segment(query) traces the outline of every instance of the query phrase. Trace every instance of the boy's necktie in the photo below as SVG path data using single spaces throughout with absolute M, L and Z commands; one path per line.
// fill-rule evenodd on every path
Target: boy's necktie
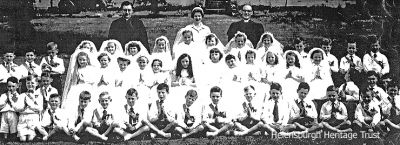
M 84 109 L 80 109 L 80 115 L 78 116 L 77 123 L 75 124 L 79 124 L 82 120 L 84 115 Z
M 390 110 L 390 116 L 393 117 L 397 115 L 397 109 L 398 109 L 394 100 L 394 98 L 390 99 L 392 98 L 389 98 L 392 105 L 391 109 Z
M 334 113 L 338 111 L 336 110 L 334 102 L 331 102 L 331 118 L 335 117 L 334 116 Z
M 102 119 L 104 122 L 107 118 L 107 110 L 103 110 L 103 114 Z
M 132 106 L 129 110 L 129 124 L 132 125 L 133 125 L 134 121 L 134 116 L 133 118 L 134 112 L 134 110 Z
M 54 112 L 50 110 L 52 109 L 49 109 L 48 112 L 50 116 L 50 126 L 51 128 L 54 124 Z
M 278 122 L 279 118 L 278 107 L 278 102 L 279 101 L 275 100 L 275 103 L 273 111 L 274 121 L 274 122 Z

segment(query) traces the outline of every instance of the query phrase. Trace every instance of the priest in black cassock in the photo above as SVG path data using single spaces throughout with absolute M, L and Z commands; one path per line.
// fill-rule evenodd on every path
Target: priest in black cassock
M 239 31 L 245 33 L 250 41 L 251 41 L 255 48 L 261 36 L 264 32 L 264 28 L 262 24 L 254 22 L 255 21 L 250 20 L 251 16 L 253 15 L 253 11 L 251 6 L 249 5 L 244 5 L 242 9 L 242 20 L 237 22 L 232 23 L 229 28 L 227 33 L 228 37 L 228 41 L 232 39 L 237 31 Z
M 119 41 L 123 46 L 130 41 L 139 41 L 145 46 L 149 53 L 150 53 L 150 49 L 149 47 L 147 33 L 144 25 L 142 21 L 137 18 L 132 17 L 133 11 L 133 4 L 130 2 L 126 1 L 121 4 L 121 9 L 123 14 L 121 18 L 118 19 L 113 21 L 110 27 L 109 32 L 109 36 L 108 34 L 109 39 L 115 39 Z

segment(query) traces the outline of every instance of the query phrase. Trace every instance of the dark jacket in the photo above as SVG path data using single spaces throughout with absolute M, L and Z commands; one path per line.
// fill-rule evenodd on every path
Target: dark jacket
M 245 23 L 244 20 L 240 20 L 242 21 L 235 22 L 231 24 L 229 28 L 227 33 L 228 37 L 228 41 L 230 41 L 234 36 L 237 31 L 238 31 L 242 32 L 246 34 L 248 39 L 252 42 L 252 43 L 255 48 L 261 36 L 264 32 L 264 28 L 262 24 L 254 22 L 255 21 L 250 20 L 249 22 Z

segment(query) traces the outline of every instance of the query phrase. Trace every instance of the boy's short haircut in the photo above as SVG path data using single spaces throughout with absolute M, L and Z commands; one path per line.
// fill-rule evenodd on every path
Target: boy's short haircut
M 91 93 L 87 91 L 82 91 L 79 95 L 79 99 L 82 100 L 90 100 L 91 98 Z
M 221 95 L 222 97 L 222 89 L 220 87 L 216 86 L 212 87 L 210 90 L 210 94 L 214 92 L 219 92 Z
M 15 83 L 19 83 L 18 79 L 17 78 L 12 76 L 11 78 L 10 76 L 7 80 L 7 84 L 9 82 Z
M 29 75 L 26 79 L 27 82 L 30 81 L 38 82 L 38 78 L 33 75 Z
M 398 83 L 399 82 L 394 81 L 390 81 L 392 82 L 389 82 L 387 88 L 389 88 L 393 87 L 394 89 L 396 86 L 399 90 L 400 87 Z
M 25 52 L 25 54 L 30 52 L 34 52 L 32 53 L 36 54 L 36 50 L 33 48 L 32 47 L 28 48 Z
M 379 42 L 379 39 L 376 35 L 372 34 L 374 35 L 369 35 L 368 37 L 368 41 L 371 45 L 372 44 Z
M 47 50 L 51 50 L 59 48 L 58 47 L 58 45 L 54 42 L 49 42 L 49 44 L 48 42 L 46 46 Z
M 106 53 L 104 52 L 100 54 L 97 58 L 97 59 L 99 62 L 101 58 L 105 56 L 107 56 L 109 61 L 111 61 L 111 59 L 109 55 Z
M 245 55 L 246 59 L 248 55 L 250 55 L 254 54 L 255 59 L 256 57 L 256 53 L 255 52 L 251 50 L 247 50 L 246 54 Z
M 162 83 L 157 86 L 157 90 L 161 90 L 165 89 L 168 94 L 169 92 L 169 86 L 167 84 L 163 83 Z
M 234 55 L 230 54 L 229 54 L 225 57 L 225 61 L 227 61 L 231 59 L 235 59 L 236 61 L 236 57 Z
M 300 37 L 296 37 L 293 42 L 295 44 L 299 44 L 303 42 L 304 42 L 304 38 Z
M 49 99 L 55 98 L 59 98 L 60 101 L 61 99 L 61 95 L 57 94 L 58 93 L 54 93 L 50 95 Z
M 281 92 L 282 90 L 282 88 L 280 84 L 279 83 L 275 83 L 273 82 L 270 87 L 270 90 L 274 90 L 273 89 L 277 90 Z
M 139 63 L 141 61 L 145 61 L 147 65 L 148 62 L 149 64 L 149 61 L 147 57 L 145 56 L 141 56 L 137 58 L 136 62 Z
M 151 66 L 153 66 L 155 62 L 157 62 L 158 61 L 161 68 L 162 66 L 162 61 L 159 59 L 154 59 L 152 62 Z
M 310 88 L 309 84 L 305 82 L 301 82 L 301 84 L 300 82 L 297 90 L 298 92 L 301 88 L 302 89 L 310 90 Z
M 347 41 L 348 45 L 350 43 L 356 43 L 355 39 L 353 37 L 355 36 L 348 36 Z
M 379 75 L 374 71 L 369 71 L 366 73 L 366 77 L 374 76 L 378 78 Z
M 332 44 L 332 40 L 328 38 L 323 38 L 322 41 L 321 45 L 325 45 L 330 46 Z
M 332 91 L 334 91 L 338 93 L 339 92 L 338 88 L 333 85 L 329 85 L 331 86 L 328 86 L 326 90 L 327 92 Z
M 41 77 L 50 77 L 51 79 L 51 73 L 49 71 L 45 71 L 41 73 Z
M 111 98 L 109 94 L 109 92 L 105 91 L 100 93 L 99 98 L 101 98 L 105 96 L 109 96 L 108 97 L 110 100 Z
M 138 93 L 136 89 L 132 88 L 128 89 L 126 94 L 130 96 L 135 95 L 137 97 L 138 97 Z
M 245 87 L 244 88 L 244 92 L 248 92 L 250 89 L 255 90 L 255 87 L 253 85 L 249 85 Z
M 129 59 L 122 57 L 118 57 L 117 60 L 118 62 L 122 61 L 120 62 L 128 62 L 128 65 L 131 63 Z
M 189 90 L 188 90 L 185 96 L 186 97 L 187 96 L 194 97 L 198 97 L 197 91 L 192 89 L 191 89 Z

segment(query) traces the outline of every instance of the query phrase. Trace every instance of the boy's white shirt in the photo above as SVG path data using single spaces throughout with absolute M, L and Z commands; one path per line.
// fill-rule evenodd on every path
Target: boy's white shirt
M 42 112 L 43 110 L 43 97 L 39 91 L 34 91 L 34 93 L 30 93 L 30 94 L 33 99 L 32 99 L 29 97 L 27 92 L 21 94 L 20 96 L 24 98 L 25 101 L 24 106 L 25 109 L 20 113 L 23 114 L 38 114 Z M 28 107 L 29 106 L 31 107 Z
M 380 100 L 374 97 L 372 101 L 373 102 L 378 103 L 376 104 L 380 105 L 384 104 L 390 101 L 387 99 L 389 95 L 381 88 L 379 86 L 375 85 L 374 86 L 372 90 L 378 95 L 376 96 L 380 98 Z M 368 88 L 370 88 L 369 85 Z
M 92 114 L 92 118 L 91 122 L 94 123 L 101 123 L 105 121 L 112 121 L 116 120 L 117 114 L 114 109 L 113 109 L 110 107 L 111 103 L 110 103 L 108 108 L 107 109 L 104 109 L 104 108 L 100 106 L 101 107 L 98 107 L 94 110 Z M 106 110 L 108 116 L 109 115 L 111 115 L 107 117 L 106 120 L 102 120 L 103 112 L 105 110 Z
M 202 121 L 202 113 L 204 106 L 198 102 L 196 102 L 189 107 L 189 112 L 190 116 L 194 117 L 195 122 L 194 120 L 192 127 L 195 127 L 199 125 Z M 176 113 L 175 111 L 177 117 L 176 120 L 179 126 L 184 127 L 185 127 L 188 125 L 184 123 L 185 115 L 186 115 L 183 106 L 187 104 L 185 103 L 181 103 L 181 105 L 177 105 L 176 108 L 177 106 Z
M 252 118 L 253 118 L 257 120 L 261 120 L 262 115 L 264 106 L 262 101 L 255 101 L 253 97 L 253 101 L 252 99 L 251 104 L 254 109 L 255 110 L 251 110 L 251 114 Z M 242 101 L 241 105 L 240 103 L 240 108 L 238 105 L 240 111 L 235 117 L 235 119 L 242 120 L 243 120 L 249 117 L 247 113 L 247 106 L 248 108 L 250 101 L 249 103 L 246 99 L 245 101 Z
M 65 72 L 64 60 L 60 58 L 57 56 L 56 55 L 53 59 L 53 60 L 55 63 L 59 63 L 59 65 L 55 67 L 51 67 L 52 69 L 52 71 L 62 74 Z M 48 64 L 46 60 L 46 58 L 50 61 L 50 56 L 46 56 L 46 57 L 43 57 L 41 63 L 40 62 L 40 66 L 41 68 L 44 64 Z
M 1 94 L 0 99 L 0 113 L 3 112 L 7 112 L 9 111 L 14 112 L 18 112 L 23 111 L 24 108 L 25 98 L 26 97 L 22 96 L 16 92 L 17 101 L 14 102 L 12 99 L 12 97 L 13 95 L 8 96 L 7 93 L 5 93 Z M 7 98 L 10 100 L 11 104 L 11 106 L 6 102 Z
M 348 115 L 346 107 L 343 103 L 337 100 L 335 100 L 334 103 L 335 107 L 337 107 L 340 112 L 339 114 L 337 111 L 336 115 L 337 115 L 335 119 L 339 120 L 343 120 L 347 119 Z M 332 103 L 331 101 L 327 101 L 322 105 L 320 113 L 320 118 L 323 120 L 330 118 L 332 113 Z
M 330 70 L 333 72 L 337 72 L 339 71 L 339 67 L 338 60 L 335 56 L 330 53 L 328 53 L 327 56 L 327 60 L 329 64 L 334 63 L 332 64 L 334 65 L 330 66 Z
M 309 99 L 305 98 L 303 101 L 306 113 L 305 115 L 309 117 L 314 118 L 316 119 L 318 114 L 314 103 Z M 290 119 L 294 119 L 296 117 L 300 116 L 300 109 L 298 105 L 297 106 L 297 102 L 298 102 L 302 101 L 298 98 L 291 101 L 289 102 L 290 110 Z
M 69 108 L 69 110 L 70 110 L 67 116 L 68 118 L 68 128 L 74 128 L 75 126 L 75 124 L 80 114 L 80 107 L 78 106 L 79 107 Z M 86 108 L 84 108 L 84 113 L 82 119 L 81 117 L 81 122 L 91 122 L 93 115 L 92 117 L 94 110 L 94 104 L 90 102 Z
M 50 85 L 46 88 L 42 87 L 40 87 L 34 91 L 39 93 L 47 100 L 45 101 L 49 101 L 50 95 L 53 94 L 58 94 L 58 90 Z
M 164 108 L 165 115 L 167 116 L 167 120 L 170 122 L 174 120 L 171 120 L 176 118 L 176 116 L 175 111 L 172 106 L 174 105 L 173 102 L 169 102 L 168 100 L 165 100 L 163 104 Z M 159 115 L 157 101 L 160 101 L 157 99 L 151 103 L 150 109 L 148 111 L 147 115 L 147 119 L 150 121 L 154 120 L 158 120 L 159 119 L 158 116 Z
M 340 63 L 340 69 L 342 69 L 346 71 L 348 71 L 350 68 L 350 61 L 349 63 L 350 58 L 350 54 L 345 55 L 347 56 L 341 58 Z M 361 60 L 357 55 L 353 54 L 352 57 L 353 55 L 353 63 L 357 66 L 355 67 L 363 68 L 363 65 Z
M 224 118 L 219 122 L 226 123 L 231 122 L 233 117 L 234 111 L 233 113 L 230 107 L 229 108 L 227 102 L 225 102 L 225 103 L 220 100 L 220 101 L 217 106 L 218 106 L 218 111 L 221 112 L 225 112 L 226 117 L 222 117 Z M 215 107 L 215 103 L 214 105 L 211 101 L 209 103 L 204 106 L 203 117 L 203 121 L 207 122 L 208 123 L 214 123 L 215 119 L 216 118 L 213 118 L 214 113 L 210 106 L 211 104 L 214 108 Z
M 5 62 L 2 62 L 4 63 L 0 65 L 0 72 L 3 72 L 0 75 L 0 79 L 4 79 L 0 81 L 0 83 L 6 83 L 7 79 L 12 76 L 18 78 L 16 79 L 21 79 L 23 76 L 24 71 L 22 70 L 21 66 L 18 65 L 12 62 L 11 65 L 13 69 L 14 67 L 14 71 L 12 70 L 9 71 L 11 72 L 8 72 L 6 66 L 5 67 Z
M 389 73 L 389 69 L 390 70 L 388 61 L 387 57 L 379 52 L 375 53 L 372 52 L 365 54 L 363 58 L 363 63 L 365 71 L 375 71 L 375 72 L 383 74 L 383 75 Z M 378 62 L 382 62 L 383 66 L 383 69 L 376 61 L 375 62 L 373 57 L 374 55 L 375 54 L 378 56 L 375 58 Z
M 67 114 L 66 110 L 60 109 L 62 108 L 57 108 L 53 114 L 53 118 L 54 122 L 57 126 L 67 126 L 67 118 L 65 114 L 66 112 Z M 46 127 L 50 125 L 51 123 L 51 115 L 49 113 L 50 107 L 43 112 L 42 120 L 41 123 L 43 127 Z M 57 117 L 58 119 L 58 120 L 56 119 Z
M 284 125 L 285 125 L 288 123 L 290 115 L 289 117 L 289 114 L 290 112 L 289 107 L 290 107 L 288 102 L 280 98 L 282 98 L 281 96 L 278 100 L 278 112 L 279 118 L 277 122 L 275 122 Z M 271 98 L 270 98 L 266 100 L 264 105 L 264 109 L 262 113 L 261 119 L 265 121 L 265 123 L 269 124 L 274 123 L 274 117 L 273 112 L 275 104 L 275 100 Z
M 22 71 L 23 71 L 22 73 L 22 77 L 27 77 L 29 72 L 30 63 L 29 62 L 25 61 L 24 64 L 23 64 L 20 66 Z M 41 67 L 37 64 L 34 62 L 31 63 L 32 64 L 33 70 L 36 75 L 40 76 L 42 72 Z
M 382 105 L 382 112 L 380 113 L 385 114 L 387 115 L 390 114 L 390 111 L 392 107 L 394 107 L 392 103 L 389 101 L 387 102 L 383 102 Z M 400 110 L 400 95 L 396 95 L 395 97 L 394 95 L 394 101 L 397 108 L 398 109 L 394 109 L 396 110 L 396 115 L 399 115 L 400 111 L 399 108 Z M 389 99 L 389 95 L 387 99 L 388 101 Z
M 145 107 L 149 107 L 146 105 L 148 104 L 142 105 L 137 102 L 135 102 L 134 106 L 130 106 L 127 104 L 124 105 L 124 111 L 122 115 L 121 113 L 121 118 L 117 117 L 119 123 L 122 128 L 127 128 L 126 123 L 129 124 L 129 112 L 131 107 L 133 107 L 133 109 L 134 113 L 139 114 L 138 119 L 134 127 L 138 129 L 141 125 L 142 127 L 142 121 L 147 120 L 147 108 Z
M 347 84 L 347 85 L 345 89 L 344 88 L 345 92 L 350 93 L 347 95 L 346 93 L 346 101 L 355 100 L 360 100 L 359 92 L 359 88 L 358 87 L 353 81 L 346 82 Z M 342 84 L 339 88 L 339 89 L 337 90 L 342 91 L 345 84 Z
M 373 109 L 378 112 L 374 115 L 369 117 L 372 117 L 373 118 L 372 123 L 376 124 L 375 125 L 381 121 L 381 114 L 378 104 L 372 101 L 369 104 L 369 109 L 367 110 L 371 111 Z M 360 102 L 357 106 L 357 107 L 355 111 L 355 119 L 361 122 L 362 122 L 366 123 L 365 122 L 364 118 L 368 116 L 365 112 Z

